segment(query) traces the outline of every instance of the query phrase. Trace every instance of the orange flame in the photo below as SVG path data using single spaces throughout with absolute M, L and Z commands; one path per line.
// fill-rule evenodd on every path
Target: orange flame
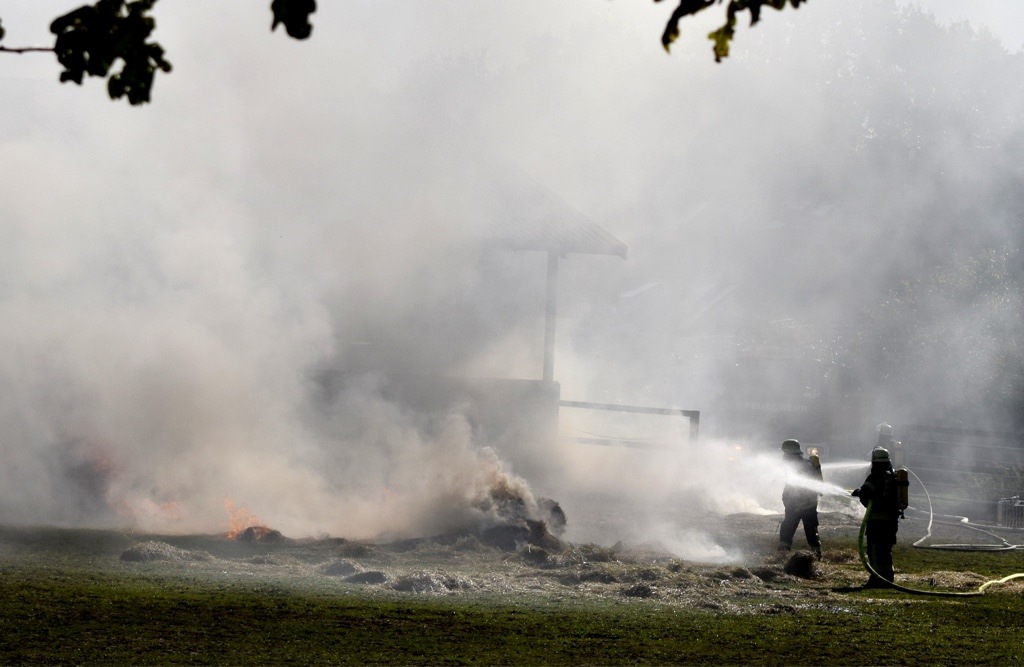
M 229 539 L 237 539 L 241 534 L 251 528 L 255 538 L 259 539 L 267 535 L 272 530 L 268 527 L 244 505 L 237 505 L 229 498 L 225 496 L 224 503 L 229 515 L 229 529 L 227 535 Z

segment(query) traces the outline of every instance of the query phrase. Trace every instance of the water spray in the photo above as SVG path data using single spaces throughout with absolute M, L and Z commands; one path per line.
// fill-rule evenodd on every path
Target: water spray
M 797 476 L 795 476 L 787 480 L 787 484 L 798 487 L 814 491 L 823 496 L 849 497 L 849 490 L 837 484 L 820 480 Z
M 849 461 L 831 462 L 822 464 L 822 469 L 831 471 L 836 470 L 842 470 L 865 469 L 870 466 L 863 461 L 857 460 L 859 461 Z

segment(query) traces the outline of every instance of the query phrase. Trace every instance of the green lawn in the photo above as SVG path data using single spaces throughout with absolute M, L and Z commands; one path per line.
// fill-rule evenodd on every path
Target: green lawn
M 745 599 L 740 613 L 684 608 L 653 599 L 615 597 L 505 596 L 494 593 L 431 596 L 339 586 L 320 588 L 295 581 L 165 572 L 152 568 L 131 568 L 99 553 L 76 557 L 69 552 L 45 557 L 23 551 L 13 555 L 0 553 L 0 664 L 284 664 L 786 664 L 1016 664 L 1024 661 L 1024 598 L 1018 586 L 976 598 L 917 597 L 893 591 L 837 593 L 821 581 L 786 583 L 786 588 L 803 587 L 822 604 L 788 605 L 770 588 Z M 1024 570 L 1024 553 L 982 554 L 915 550 L 902 545 L 896 556 L 903 572 L 971 570 L 987 576 L 1000 576 Z

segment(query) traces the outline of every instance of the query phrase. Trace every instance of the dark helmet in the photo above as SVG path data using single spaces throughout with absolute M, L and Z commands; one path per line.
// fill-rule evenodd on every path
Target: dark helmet
M 801 446 L 798 440 L 794 439 L 787 439 L 782 444 L 781 449 L 783 453 L 801 455 Z
M 877 447 L 872 450 L 871 459 L 872 463 L 881 462 L 890 462 L 890 457 L 889 453 L 887 449 L 883 447 Z

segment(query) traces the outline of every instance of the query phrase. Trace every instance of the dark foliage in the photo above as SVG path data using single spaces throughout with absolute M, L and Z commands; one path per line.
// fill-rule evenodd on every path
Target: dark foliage
M 125 96 L 133 106 L 149 102 L 154 75 L 157 69 L 169 72 L 172 65 L 164 59 L 162 46 L 154 42 L 147 42 L 156 23 L 148 14 L 156 0 L 138 0 L 126 3 L 122 0 L 100 0 L 94 5 L 82 6 L 56 19 L 49 28 L 56 37 L 54 51 L 64 70 L 60 76 L 61 82 L 72 81 L 81 85 L 84 76 L 108 77 L 108 91 L 111 98 L 116 99 Z M 123 63 L 120 70 L 111 74 L 111 70 L 119 59 Z
M 745 10 L 750 12 L 750 25 L 752 26 L 759 22 L 762 5 L 781 11 L 788 3 L 795 9 L 808 0 L 729 0 L 726 10 L 726 22 L 707 36 L 714 42 L 713 51 L 717 62 L 728 56 L 730 43 L 734 36 L 737 15 Z M 679 0 L 679 4 L 673 12 L 662 36 L 662 44 L 667 51 L 673 42 L 677 40 L 680 34 L 678 23 L 685 17 L 699 13 L 717 3 L 721 4 L 723 0 Z
M 158 0 L 99 0 L 94 4 L 81 6 L 53 21 L 50 29 L 56 36 L 54 47 L 11 48 L 0 46 L 0 52 L 53 51 L 64 68 L 60 75 L 61 82 L 72 81 L 80 85 L 86 76 L 107 78 L 108 93 L 112 99 L 127 98 L 131 105 L 140 105 L 149 101 L 156 71 L 171 72 L 171 63 L 165 59 L 162 45 L 148 41 L 156 22 L 149 13 Z M 728 56 L 730 43 L 735 34 L 736 16 L 743 11 L 750 11 L 751 26 L 759 21 L 761 7 L 765 5 L 781 11 L 787 3 L 795 8 L 808 0 L 729 0 L 726 10 L 726 22 L 710 35 L 716 62 Z M 312 33 L 311 15 L 316 11 L 316 0 L 272 0 L 270 8 L 273 16 L 271 31 L 282 25 L 291 38 L 306 40 Z M 679 5 L 673 12 L 661 37 L 666 51 L 679 36 L 679 22 L 685 17 L 696 14 L 724 0 L 679 0 Z M 118 61 L 122 61 L 120 69 L 110 73 Z M 4 36 L 4 29 L 0 22 L 0 41 Z
M 315 0 L 272 0 L 271 9 L 274 17 L 271 28 L 272 32 L 279 24 L 283 24 L 288 35 L 296 39 L 305 39 L 309 37 L 312 30 L 312 26 L 309 20 L 310 15 L 316 10 Z
M 156 71 L 171 72 L 171 63 L 164 58 L 164 50 L 160 44 L 149 40 L 156 24 L 150 13 L 158 0 L 99 0 L 93 4 L 83 5 L 52 21 L 50 31 L 56 36 L 53 49 L 42 47 L 16 48 L 0 47 L 0 51 L 19 53 L 30 51 L 53 51 L 64 69 L 60 75 L 60 82 L 72 82 L 81 85 L 86 76 L 107 78 L 108 95 L 113 99 L 126 98 L 133 106 L 149 102 Z M 310 15 L 316 10 L 315 0 L 273 0 L 271 4 L 273 19 L 271 30 L 282 24 L 288 35 L 296 39 L 307 39 L 311 33 Z M 4 36 L 4 29 L 0 23 L 0 41 Z

